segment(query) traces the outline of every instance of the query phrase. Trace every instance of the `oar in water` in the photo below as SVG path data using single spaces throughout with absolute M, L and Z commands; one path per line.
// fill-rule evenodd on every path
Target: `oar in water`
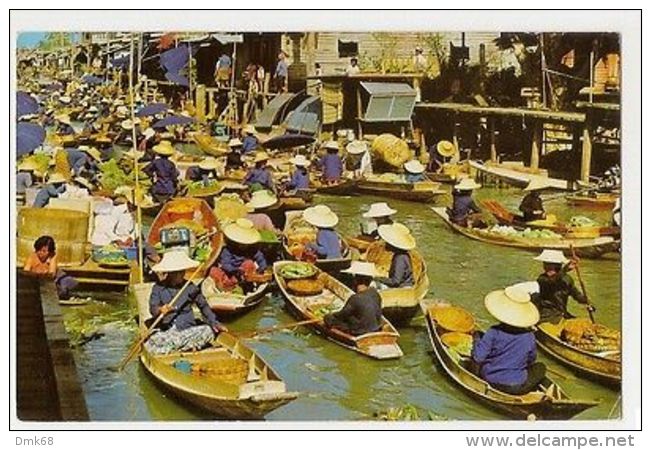
M 578 259 L 575 252 L 574 246 L 570 243 L 570 249 L 574 260 L 574 264 L 579 282 L 584 296 L 586 300 L 586 304 L 588 313 L 592 323 L 596 323 L 594 318 L 593 309 L 592 305 L 589 299 L 587 294 L 585 285 L 581 275 L 579 266 Z
M 121 371 L 130 361 L 133 357 L 139 353 L 142 345 L 149 337 L 152 330 L 158 325 L 165 315 L 166 314 L 160 313 L 154 321 L 144 333 L 142 334 L 140 339 L 133 345 L 128 353 L 118 367 L 118 371 Z M 202 265 L 199 265 L 175 296 L 167 305 L 173 307 L 178 299 L 202 268 Z
M 278 325 L 257 330 L 246 331 L 232 334 L 241 339 L 254 337 L 258 335 L 296 327 L 306 325 L 318 323 L 322 322 L 322 319 L 316 318 L 318 319 L 312 319 L 296 322 L 291 323 L 283 325 Z

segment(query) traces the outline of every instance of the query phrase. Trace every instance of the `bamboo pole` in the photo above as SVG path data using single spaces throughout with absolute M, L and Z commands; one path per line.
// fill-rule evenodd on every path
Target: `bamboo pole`
M 134 94 L 133 90 L 134 42 L 133 33 L 130 36 L 130 49 L 129 72 L 129 92 L 130 114 L 133 125 L 132 130 L 132 144 L 134 156 L 135 188 L 133 192 L 133 200 L 136 205 L 137 211 L 136 215 L 137 225 L 138 253 L 138 282 L 143 284 L 144 278 L 143 268 L 144 264 L 143 258 L 142 225 L 142 211 L 139 199 L 140 196 L 139 169 L 137 153 L 137 139 L 135 121 Z

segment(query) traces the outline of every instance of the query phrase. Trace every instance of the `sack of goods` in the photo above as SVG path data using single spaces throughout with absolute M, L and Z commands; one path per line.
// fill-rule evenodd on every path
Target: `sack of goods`
M 413 157 L 407 143 L 403 140 L 391 134 L 386 134 L 382 134 L 375 138 L 372 143 L 372 149 L 375 156 L 389 165 L 398 169 L 402 168 L 405 163 Z

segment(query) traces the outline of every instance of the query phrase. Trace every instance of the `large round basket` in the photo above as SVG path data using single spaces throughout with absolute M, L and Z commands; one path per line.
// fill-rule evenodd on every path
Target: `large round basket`
M 430 313 L 436 321 L 439 327 L 445 330 L 452 332 L 469 333 L 475 329 L 475 322 L 473 317 L 467 310 L 456 306 L 448 305 L 446 306 L 434 306 L 429 309 Z

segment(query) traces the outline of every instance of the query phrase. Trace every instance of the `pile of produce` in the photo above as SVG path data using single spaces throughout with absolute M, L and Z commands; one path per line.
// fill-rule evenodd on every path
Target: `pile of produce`
M 167 224 L 160 229 L 182 228 L 186 228 L 190 230 L 194 235 L 198 237 L 204 235 L 207 231 L 205 227 L 201 223 L 188 219 L 180 219 L 172 223 Z
M 207 261 L 211 254 L 212 250 L 210 243 L 204 242 L 194 248 L 192 258 L 193 259 L 199 262 L 203 262 Z
M 312 264 L 301 262 L 294 262 L 284 265 L 279 271 L 281 276 L 285 279 L 293 279 L 291 280 L 310 278 L 317 274 L 318 270 Z
M 109 161 L 98 164 L 101 171 L 100 183 L 103 189 L 112 192 L 119 187 L 124 186 L 133 186 L 135 183 L 135 174 L 129 175 L 126 174 L 119 165 L 116 160 L 110 159 Z
M 449 351 L 458 359 L 471 356 L 473 345 L 473 336 L 467 333 L 455 332 L 448 332 L 441 335 L 441 341 L 447 346 Z
M 493 225 L 488 231 L 494 234 L 496 234 L 507 237 L 533 239 L 554 240 L 562 239 L 562 235 L 550 230 L 544 229 L 533 229 L 527 228 L 523 230 L 517 230 L 511 226 L 503 225 Z
M 261 238 L 261 243 L 274 244 L 276 244 L 280 242 L 275 232 L 271 230 L 259 230 L 259 231 Z
M 367 180 L 375 182 L 390 183 L 404 183 L 404 176 L 395 173 L 388 172 L 377 175 L 376 174 L 368 175 L 366 178 Z
M 35 153 L 26 157 L 22 161 L 31 163 L 37 167 L 37 171 L 39 174 L 43 174 L 47 172 L 49 166 L 50 156 L 44 153 Z
M 334 313 L 338 311 L 342 308 L 344 304 L 341 299 L 335 299 L 331 301 L 326 303 L 319 303 L 311 305 L 309 309 L 312 313 L 312 314 L 318 318 L 322 318 L 327 315 Z
M 190 182 L 187 186 L 187 191 L 188 195 L 193 196 L 206 196 L 217 195 L 222 189 L 221 183 L 217 180 L 210 180 L 206 185 L 201 181 Z
M 123 266 L 128 265 L 128 261 L 125 250 L 114 244 L 109 244 L 93 250 L 92 259 L 100 265 L 107 266 Z
M 574 216 L 570 219 L 569 223 L 570 227 L 591 227 L 598 226 L 598 224 L 593 220 L 587 217 L 583 216 Z
M 409 160 L 412 155 L 407 143 L 403 140 L 391 134 L 388 133 L 380 135 L 373 140 L 371 147 L 375 156 L 394 168 L 402 168 L 403 164 Z
M 306 278 L 301 279 L 294 279 L 287 282 L 287 289 L 291 292 L 296 295 L 303 296 L 312 296 L 321 294 L 323 292 L 324 286 L 320 280 L 316 279 Z
M 563 324 L 563 328 L 561 332 L 561 339 L 576 347 L 586 351 L 598 353 L 601 352 L 616 352 L 620 351 L 621 345 L 621 332 L 611 329 L 603 325 L 592 323 L 589 319 L 579 318 L 566 320 Z
M 288 225 L 286 232 L 287 241 L 290 248 L 295 247 L 303 247 L 305 244 L 316 241 L 316 236 L 317 232 L 314 227 L 301 218 L 297 218 Z
M 248 211 L 244 203 L 237 193 L 233 193 L 231 194 L 223 194 L 216 200 L 214 210 L 216 216 L 220 222 L 232 222 L 245 217 Z

